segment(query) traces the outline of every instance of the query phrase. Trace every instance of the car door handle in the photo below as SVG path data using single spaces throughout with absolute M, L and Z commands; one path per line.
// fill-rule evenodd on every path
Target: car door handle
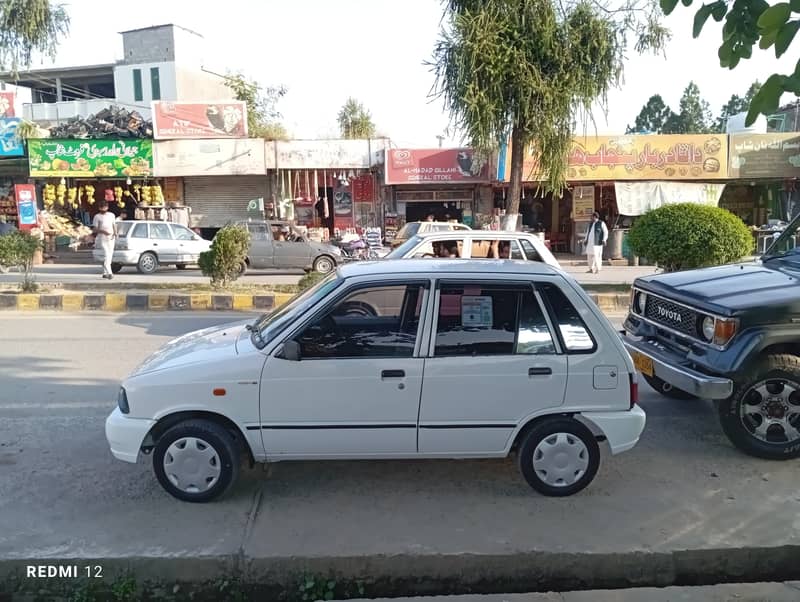
M 405 370 L 383 370 L 381 373 L 381 379 L 398 378 L 405 378 Z
M 153 243 L 153 246 L 156 247 L 159 245 L 157 243 Z
M 548 367 L 533 367 L 528 369 L 528 376 L 539 376 L 552 375 L 552 369 Z

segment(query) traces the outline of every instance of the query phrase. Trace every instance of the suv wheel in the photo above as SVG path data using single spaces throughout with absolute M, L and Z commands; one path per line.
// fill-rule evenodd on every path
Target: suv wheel
M 143 274 L 152 274 L 156 272 L 159 266 L 159 262 L 158 259 L 154 253 L 146 252 L 141 255 L 137 264 L 137 270 Z
M 649 376 L 645 374 L 642 374 L 645 380 L 655 391 L 668 398 L 680 400 L 688 400 L 697 399 L 697 397 L 685 391 L 674 387 L 670 384 L 661 379 L 656 376 Z
M 322 255 L 315 260 L 313 264 L 313 270 L 319 273 L 323 274 L 327 274 L 331 272 L 335 267 L 335 262 L 330 257 L 326 255 Z
M 751 369 L 734 379 L 734 389 L 730 398 L 720 402 L 718 408 L 721 425 L 726 435 L 735 446 L 746 453 L 759 458 L 784 460 L 800 457 L 800 358 L 792 355 L 777 354 L 766 356 Z
M 569 496 L 582 490 L 592 481 L 599 467 L 600 451 L 595 437 L 587 427 L 572 418 L 555 417 L 546 419 L 534 426 L 525 436 L 519 448 L 518 459 L 521 473 L 532 488 L 545 495 L 558 497 Z
M 190 502 L 208 502 L 224 494 L 237 479 L 240 465 L 240 453 L 235 441 L 231 434 L 219 424 L 205 420 L 188 420 L 172 427 L 159 438 L 153 453 L 153 466 L 157 479 L 166 491 L 178 499 Z

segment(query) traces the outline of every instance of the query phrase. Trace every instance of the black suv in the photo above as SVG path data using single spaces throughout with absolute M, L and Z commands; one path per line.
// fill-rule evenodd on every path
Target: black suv
M 677 399 L 705 398 L 715 400 L 723 430 L 733 444 L 748 454 L 767 459 L 786 459 L 800 457 L 800 245 L 800 219 L 798 215 L 776 239 L 764 255 L 755 262 L 656 275 L 636 279 L 631 294 L 631 306 L 624 326 L 623 339 L 638 369 L 650 385 L 665 396 Z

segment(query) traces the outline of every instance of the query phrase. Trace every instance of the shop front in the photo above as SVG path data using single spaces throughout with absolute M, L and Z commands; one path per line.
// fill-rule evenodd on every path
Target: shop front
M 14 189 L 15 184 L 24 184 L 28 182 L 28 169 L 27 162 L 24 158 L 24 145 L 22 140 L 15 134 L 21 119 L 13 117 L 0 117 L 0 214 L 3 220 L 16 226 L 18 222 L 18 212 Z M 15 114 L 12 109 L 11 115 Z

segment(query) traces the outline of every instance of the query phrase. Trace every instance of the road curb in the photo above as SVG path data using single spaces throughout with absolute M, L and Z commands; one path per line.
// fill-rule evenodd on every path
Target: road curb
M 286 303 L 293 295 L 286 293 L 242 294 L 236 293 L 148 292 L 112 292 L 66 291 L 61 293 L 24 294 L 0 293 L 0 311 L 94 312 L 189 311 L 269 311 Z M 629 294 L 597 292 L 590 292 L 588 296 L 606 313 L 620 313 L 626 311 L 629 303 Z

